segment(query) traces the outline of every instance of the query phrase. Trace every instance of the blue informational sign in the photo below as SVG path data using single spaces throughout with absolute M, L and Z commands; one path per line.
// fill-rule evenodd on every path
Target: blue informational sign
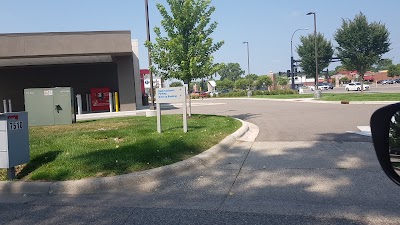
M 161 120 L 161 108 L 160 104 L 163 103 L 182 103 L 183 109 L 183 131 L 186 133 L 188 129 L 187 126 L 187 114 L 186 91 L 186 87 L 173 87 L 169 88 L 158 88 L 156 89 L 157 119 L 157 129 L 158 133 L 162 133 Z
M 170 88 L 160 88 L 156 89 L 156 103 L 183 103 L 185 100 L 185 87 L 172 87 Z

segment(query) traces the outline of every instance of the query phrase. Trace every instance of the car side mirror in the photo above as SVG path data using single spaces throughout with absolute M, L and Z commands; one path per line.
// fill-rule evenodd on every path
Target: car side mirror
M 388 177 L 394 182 L 399 185 L 400 185 L 400 117 L 400 102 L 395 104 L 389 105 L 381 108 L 374 112 L 371 118 L 370 123 L 374 148 L 380 164 L 382 168 Z

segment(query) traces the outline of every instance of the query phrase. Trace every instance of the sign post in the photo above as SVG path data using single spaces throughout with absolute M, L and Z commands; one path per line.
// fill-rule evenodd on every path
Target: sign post
M 161 109 L 160 104 L 163 103 L 182 103 L 183 105 L 183 129 L 185 133 L 186 133 L 188 129 L 187 127 L 186 96 L 186 88 L 184 87 L 172 87 L 170 88 L 158 88 L 156 89 L 157 121 L 157 129 L 158 133 L 162 133 L 161 122 Z

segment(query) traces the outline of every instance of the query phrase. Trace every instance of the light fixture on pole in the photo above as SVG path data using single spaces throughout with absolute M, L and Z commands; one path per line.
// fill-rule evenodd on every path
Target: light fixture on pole
M 150 109 L 153 110 L 155 109 L 154 100 L 154 92 L 153 81 L 153 77 L 151 67 L 152 64 L 151 59 L 151 51 L 149 46 L 148 48 L 148 62 L 149 66 L 150 84 L 150 94 L 151 102 Z M 148 4 L 148 0 L 145 0 L 145 5 L 146 21 L 147 39 L 148 42 L 150 42 L 150 28 L 149 21 Z
M 308 30 L 308 28 L 302 28 L 295 30 L 292 35 L 291 38 L 291 84 L 292 82 L 291 87 L 293 89 L 295 89 L 294 78 L 294 66 L 293 49 L 293 44 L 292 46 L 293 41 L 293 37 L 296 32 L 300 30 Z
M 319 79 L 318 72 L 318 58 L 317 40 L 316 23 L 316 12 L 310 12 L 305 15 L 313 15 L 314 17 L 314 33 L 315 51 L 315 68 L 316 72 L 315 77 L 315 98 L 320 98 L 320 93 L 318 91 L 318 77 Z

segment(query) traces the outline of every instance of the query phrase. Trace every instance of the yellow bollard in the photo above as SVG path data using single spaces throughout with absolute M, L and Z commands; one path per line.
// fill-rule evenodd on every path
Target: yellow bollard
M 116 112 L 119 112 L 119 103 L 118 92 L 115 92 L 115 106 Z

